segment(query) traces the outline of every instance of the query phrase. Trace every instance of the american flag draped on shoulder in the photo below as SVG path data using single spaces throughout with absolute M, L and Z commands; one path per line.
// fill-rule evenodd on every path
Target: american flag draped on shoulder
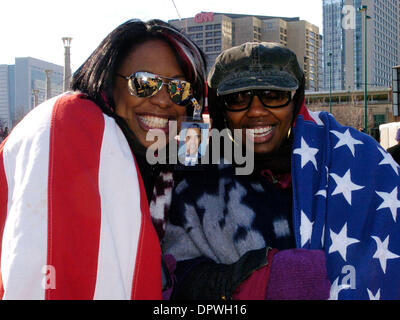
M 30 112 L 13 130 L 0 147 L 0 299 L 161 299 L 161 274 L 159 241 L 151 222 L 144 187 L 133 156 L 125 137 L 113 119 L 103 114 L 95 104 L 80 94 L 66 94 L 47 101 Z
M 292 167 L 294 190 L 294 201 L 293 216 L 296 236 L 297 248 L 320 249 L 326 251 L 328 276 L 332 284 L 331 299 L 365 299 L 378 300 L 400 299 L 400 218 L 398 214 L 400 206 L 399 194 L 400 188 L 400 168 L 388 153 L 371 137 L 352 128 L 342 126 L 329 114 L 325 112 L 316 113 L 308 112 L 304 106 L 296 120 Z

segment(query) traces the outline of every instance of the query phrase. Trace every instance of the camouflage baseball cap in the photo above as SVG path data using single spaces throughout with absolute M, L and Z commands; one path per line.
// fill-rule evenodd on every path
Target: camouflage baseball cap
M 255 42 L 253 43 L 249 42 L 223 51 L 217 58 L 215 63 L 211 69 L 208 78 L 209 85 L 213 88 L 217 90 L 217 94 L 224 95 L 236 92 L 253 89 L 280 90 L 289 91 L 298 89 L 303 79 L 303 72 L 298 63 L 295 53 L 280 44 L 264 42 L 259 43 Z

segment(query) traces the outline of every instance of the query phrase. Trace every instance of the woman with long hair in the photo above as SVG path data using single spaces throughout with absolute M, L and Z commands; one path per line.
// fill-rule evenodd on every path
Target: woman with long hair
M 48 100 L 30 112 L 15 128 L 0 148 L 0 299 L 161 299 L 161 255 L 159 241 L 149 216 L 149 206 L 157 172 L 146 162 L 146 149 L 153 147 L 146 137 L 151 130 L 161 130 L 169 140 L 169 121 L 180 122 L 181 118 L 191 114 L 204 101 L 205 65 L 204 56 L 193 42 L 167 23 L 157 20 L 147 22 L 129 20 L 112 31 L 74 74 L 72 82 L 72 91 Z

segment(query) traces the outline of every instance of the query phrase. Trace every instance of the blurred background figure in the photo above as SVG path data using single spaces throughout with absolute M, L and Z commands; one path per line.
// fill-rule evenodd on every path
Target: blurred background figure
M 395 138 L 397 142 L 397 144 L 396 145 L 391 147 L 387 149 L 387 152 L 389 152 L 397 163 L 400 164 L 400 128 L 399 128 L 396 133 L 396 137 Z

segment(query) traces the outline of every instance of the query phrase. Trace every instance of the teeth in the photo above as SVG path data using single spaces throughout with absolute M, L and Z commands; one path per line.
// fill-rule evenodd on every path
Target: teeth
M 168 119 L 164 118 L 157 117 L 153 116 L 139 116 L 140 121 L 144 123 L 147 127 L 157 129 L 163 129 L 167 127 L 168 123 Z
M 249 129 L 248 128 L 248 132 L 252 135 L 254 136 L 257 135 L 265 135 L 269 134 L 272 130 L 272 127 L 267 127 L 263 128 Z

